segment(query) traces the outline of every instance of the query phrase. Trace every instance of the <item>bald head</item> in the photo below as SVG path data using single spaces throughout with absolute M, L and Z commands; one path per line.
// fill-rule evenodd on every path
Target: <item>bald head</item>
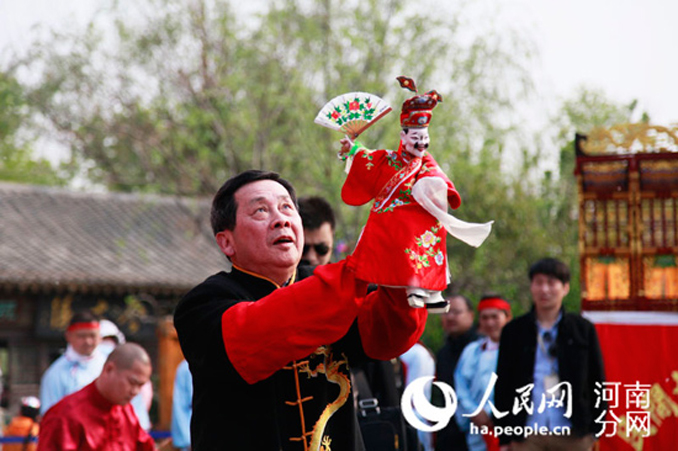
M 136 343 L 126 343 L 117 347 L 109 356 L 100 375 L 95 382 L 97 388 L 103 397 L 112 403 L 122 405 L 129 403 L 133 397 L 137 395 L 142 386 L 150 379 L 152 369 L 150 359 L 146 351 Z
M 110 362 L 114 363 L 117 368 L 123 370 L 132 368 L 137 361 L 144 365 L 151 365 L 150 358 L 144 348 L 135 343 L 126 343 L 117 347 L 112 351 L 107 360 L 106 363 Z

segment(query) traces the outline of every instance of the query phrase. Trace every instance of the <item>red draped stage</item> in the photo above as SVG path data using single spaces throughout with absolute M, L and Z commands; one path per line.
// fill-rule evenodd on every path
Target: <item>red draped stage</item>
M 582 313 L 596 325 L 604 358 L 606 371 L 606 383 L 600 386 L 598 395 L 609 402 L 610 407 L 607 417 L 599 422 L 602 432 L 599 443 L 599 451 L 662 451 L 678 449 L 678 348 L 678 314 L 666 312 L 589 312 Z

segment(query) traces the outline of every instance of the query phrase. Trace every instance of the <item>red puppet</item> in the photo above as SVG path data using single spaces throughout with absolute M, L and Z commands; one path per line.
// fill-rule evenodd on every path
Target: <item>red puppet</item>
M 342 198 L 347 204 L 357 206 L 374 200 L 367 222 L 364 227 L 350 261 L 359 279 L 380 285 L 406 288 L 410 305 L 414 307 L 426 307 L 433 312 L 444 312 L 450 307 L 440 294 L 450 282 L 447 258 L 446 236 L 448 232 L 455 237 L 475 247 L 479 246 L 490 233 L 492 222 L 484 224 L 470 224 L 457 219 L 447 213 L 447 206 L 456 209 L 461 205 L 461 198 L 454 185 L 443 172 L 428 151 L 429 141 L 428 128 L 433 110 L 442 99 L 435 90 L 422 95 L 416 95 L 403 103 L 400 121 L 402 129 L 399 150 L 368 150 L 347 138 L 342 140 L 342 153 L 347 156 L 348 175 L 342 189 Z M 417 93 L 414 80 L 404 77 L 398 77 L 401 86 Z

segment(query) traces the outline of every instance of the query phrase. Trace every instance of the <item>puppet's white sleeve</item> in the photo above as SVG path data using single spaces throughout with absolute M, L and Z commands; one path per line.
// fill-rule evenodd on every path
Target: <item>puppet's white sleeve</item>
M 424 177 L 415 183 L 412 189 L 412 194 L 415 200 L 429 213 L 441 222 L 450 235 L 474 247 L 479 247 L 489 235 L 493 221 L 488 222 L 483 224 L 471 223 L 460 220 L 447 213 L 447 185 L 443 179 L 438 177 Z

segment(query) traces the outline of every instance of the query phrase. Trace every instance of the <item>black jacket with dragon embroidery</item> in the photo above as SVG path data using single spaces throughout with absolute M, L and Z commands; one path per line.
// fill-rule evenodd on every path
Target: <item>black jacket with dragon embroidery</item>
M 354 279 L 344 262 L 317 267 L 313 276 L 304 268 L 297 271 L 296 282 L 280 289 L 267 279 L 234 268 L 230 273 L 221 272 L 212 276 L 189 292 L 178 305 L 174 317 L 181 347 L 193 375 L 194 394 L 191 430 L 193 451 L 221 450 L 358 451 L 363 449 L 352 399 L 348 362 L 358 363 L 367 357 L 385 359 L 397 356 L 411 346 L 422 333 L 426 316 L 424 309 L 410 309 L 401 290 L 381 289 L 367 295 L 364 284 Z

